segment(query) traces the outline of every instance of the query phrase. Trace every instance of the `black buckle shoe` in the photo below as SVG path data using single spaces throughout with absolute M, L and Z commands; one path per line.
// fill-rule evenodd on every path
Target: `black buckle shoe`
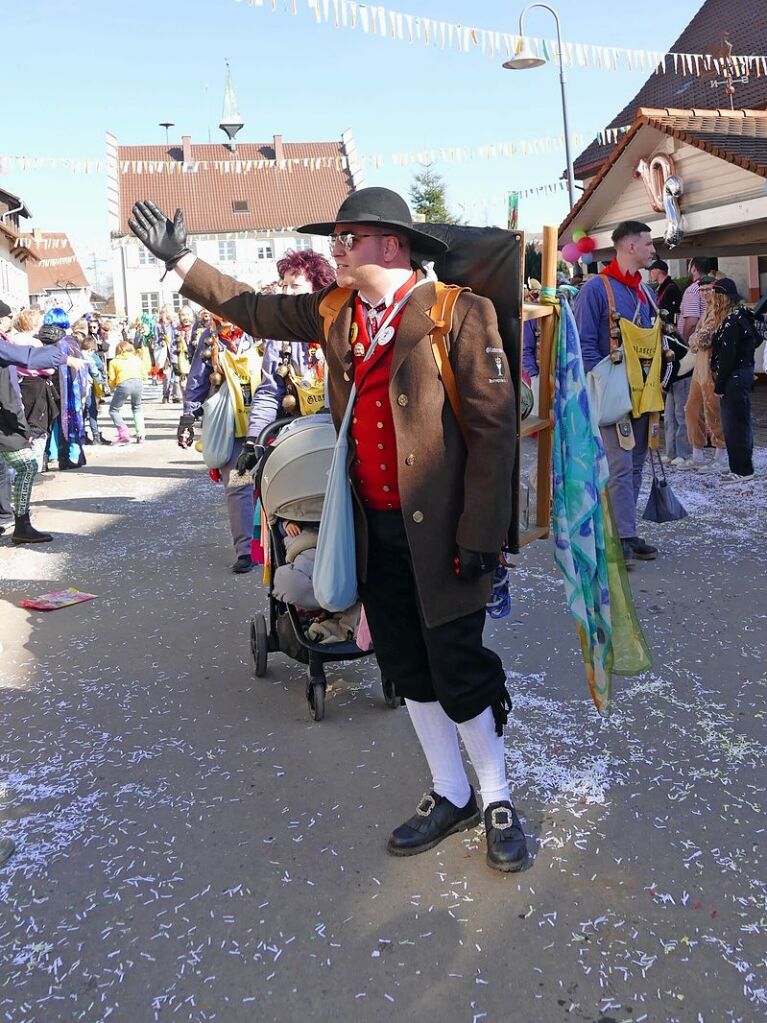
M 475 794 L 472 787 L 470 797 L 466 805 L 460 809 L 445 797 L 439 795 L 433 791 L 424 795 L 416 810 L 416 814 L 393 831 L 387 845 L 387 851 L 393 856 L 408 856 L 417 854 L 433 848 L 450 835 L 474 827 L 479 824 L 481 818 L 477 805 Z
M 522 868 L 527 858 L 527 849 L 525 835 L 516 812 L 510 802 L 495 802 L 486 807 L 484 816 L 487 844 L 487 863 L 491 868 L 505 872 L 515 872 Z

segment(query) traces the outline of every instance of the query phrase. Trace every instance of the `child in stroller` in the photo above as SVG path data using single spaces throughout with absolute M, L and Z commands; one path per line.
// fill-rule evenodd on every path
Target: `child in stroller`
M 326 662 L 357 659 L 373 652 L 360 649 L 353 640 L 359 618 L 359 604 L 339 615 L 329 615 L 319 607 L 310 581 L 326 484 L 336 438 L 334 426 L 327 412 L 295 419 L 279 420 L 265 428 L 258 439 L 257 450 L 264 451 L 257 466 L 255 481 L 269 526 L 269 549 L 272 569 L 269 587 L 269 626 L 264 615 L 253 616 L 250 633 L 252 668 L 258 678 L 266 673 L 269 652 L 282 652 L 309 665 L 306 694 L 312 716 L 316 720 L 323 718 L 326 684 L 324 666 Z M 382 681 L 387 706 L 398 707 L 401 703 L 390 682 Z

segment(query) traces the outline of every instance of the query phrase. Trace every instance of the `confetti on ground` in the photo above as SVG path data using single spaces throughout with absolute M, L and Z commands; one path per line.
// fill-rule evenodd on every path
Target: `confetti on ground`
M 548 545 L 529 547 L 513 576 L 513 614 L 488 628 L 488 641 L 503 655 L 515 704 L 506 733 L 509 774 L 534 855 L 526 872 L 502 878 L 486 870 L 482 829 L 455 836 L 429 853 L 400 862 L 384 855 L 388 830 L 410 814 L 428 780 L 405 711 L 386 709 L 374 659 L 331 666 L 326 721 L 310 723 L 304 698 L 305 667 L 272 654 L 266 678 L 254 680 L 248 668 L 247 624 L 265 597 L 254 576 L 232 576 L 221 488 L 213 487 L 195 456 L 175 448 L 170 409 L 148 403 L 149 443 L 139 450 L 98 449 L 85 472 L 42 482 L 33 495 L 42 525 L 58 525 L 67 538 L 44 553 L 0 545 L 0 572 L 11 613 L 30 618 L 11 605 L 31 578 L 50 590 L 72 577 L 101 595 L 76 616 L 40 616 L 28 633 L 6 636 L 0 666 L 0 836 L 15 840 L 16 852 L 0 869 L 0 1019 L 5 1023 L 172 1021 L 410 1018 L 424 1008 L 449 1022 L 507 1023 L 511 990 L 519 1018 L 607 1023 L 750 1023 L 767 1018 L 767 883 L 764 870 L 767 622 L 760 563 L 767 524 L 767 495 L 762 485 L 734 494 L 713 479 L 676 471 L 671 482 L 691 514 L 682 522 L 643 530 L 663 556 L 631 573 L 638 609 L 655 657 L 651 672 L 616 684 L 615 714 L 602 722 L 584 697 L 582 667 Z M 767 475 L 766 451 L 758 449 L 757 470 Z

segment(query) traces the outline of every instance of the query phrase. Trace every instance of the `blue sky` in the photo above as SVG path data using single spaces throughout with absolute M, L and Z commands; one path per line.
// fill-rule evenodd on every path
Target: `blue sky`
M 16 69 L 4 87 L 0 154 L 102 159 L 105 131 L 112 130 L 122 144 L 163 143 L 162 120 L 176 122 L 171 137 L 189 133 L 196 142 L 218 140 L 226 58 L 230 64 L 244 127 L 238 139 L 263 142 L 280 132 L 287 141 L 334 139 L 351 127 L 361 153 L 392 153 L 429 147 L 472 146 L 561 134 L 559 81 L 554 65 L 524 72 L 509 72 L 488 57 L 395 42 L 316 24 L 299 0 L 299 15 L 256 7 L 233 0 L 27 0 L 6 5 L 3 38 L 15 41 L 7 56 Z M 13 171 L 0 176 L 0 185 L 26 199 L 39 229 L 68 231 L 84 264 L 109 254 L 104 177 L 45 170 Z M 625 0 L 570 0 L 558 3 L 565 41 L 667 50 L 699 7 L 699 0 L 676 0 L 660 9 Z M 556 181 L 565 163 L 562 152 L 545 155 L 434 165 L 446 181 L 450 206 L 474 224 L 502 222 L 506 191 Z M 571 131 L 592 138 L 638 90 L 646 73 L 572 68 L 567 71 Z M 505 0 L 391 0 L 389 9 L 515 33 L 521 3 Z M 520 224 L 531 231 L 560 220 L 566 211 L 566 193 L 521 201 Z M 388 185 L 406 194 L 416 168 L 387 165 L 366 172 L 366 183 Z M 554 36 L 553 18 L 539 9 L 528 14 L 526 35 Z

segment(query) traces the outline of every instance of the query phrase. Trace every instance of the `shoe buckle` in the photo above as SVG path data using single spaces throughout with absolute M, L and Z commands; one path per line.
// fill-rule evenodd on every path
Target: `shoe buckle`
M 419 816 L 428 817 L 436 806 L 436 801 L 430 793 L 425 793 L 417 807 L 416 812 Z
M 514 821 L 512 811 L 509 807 L 499 806 L 492 810 L 490 815 L 491 827 L 501 831 L 513 826 Z

